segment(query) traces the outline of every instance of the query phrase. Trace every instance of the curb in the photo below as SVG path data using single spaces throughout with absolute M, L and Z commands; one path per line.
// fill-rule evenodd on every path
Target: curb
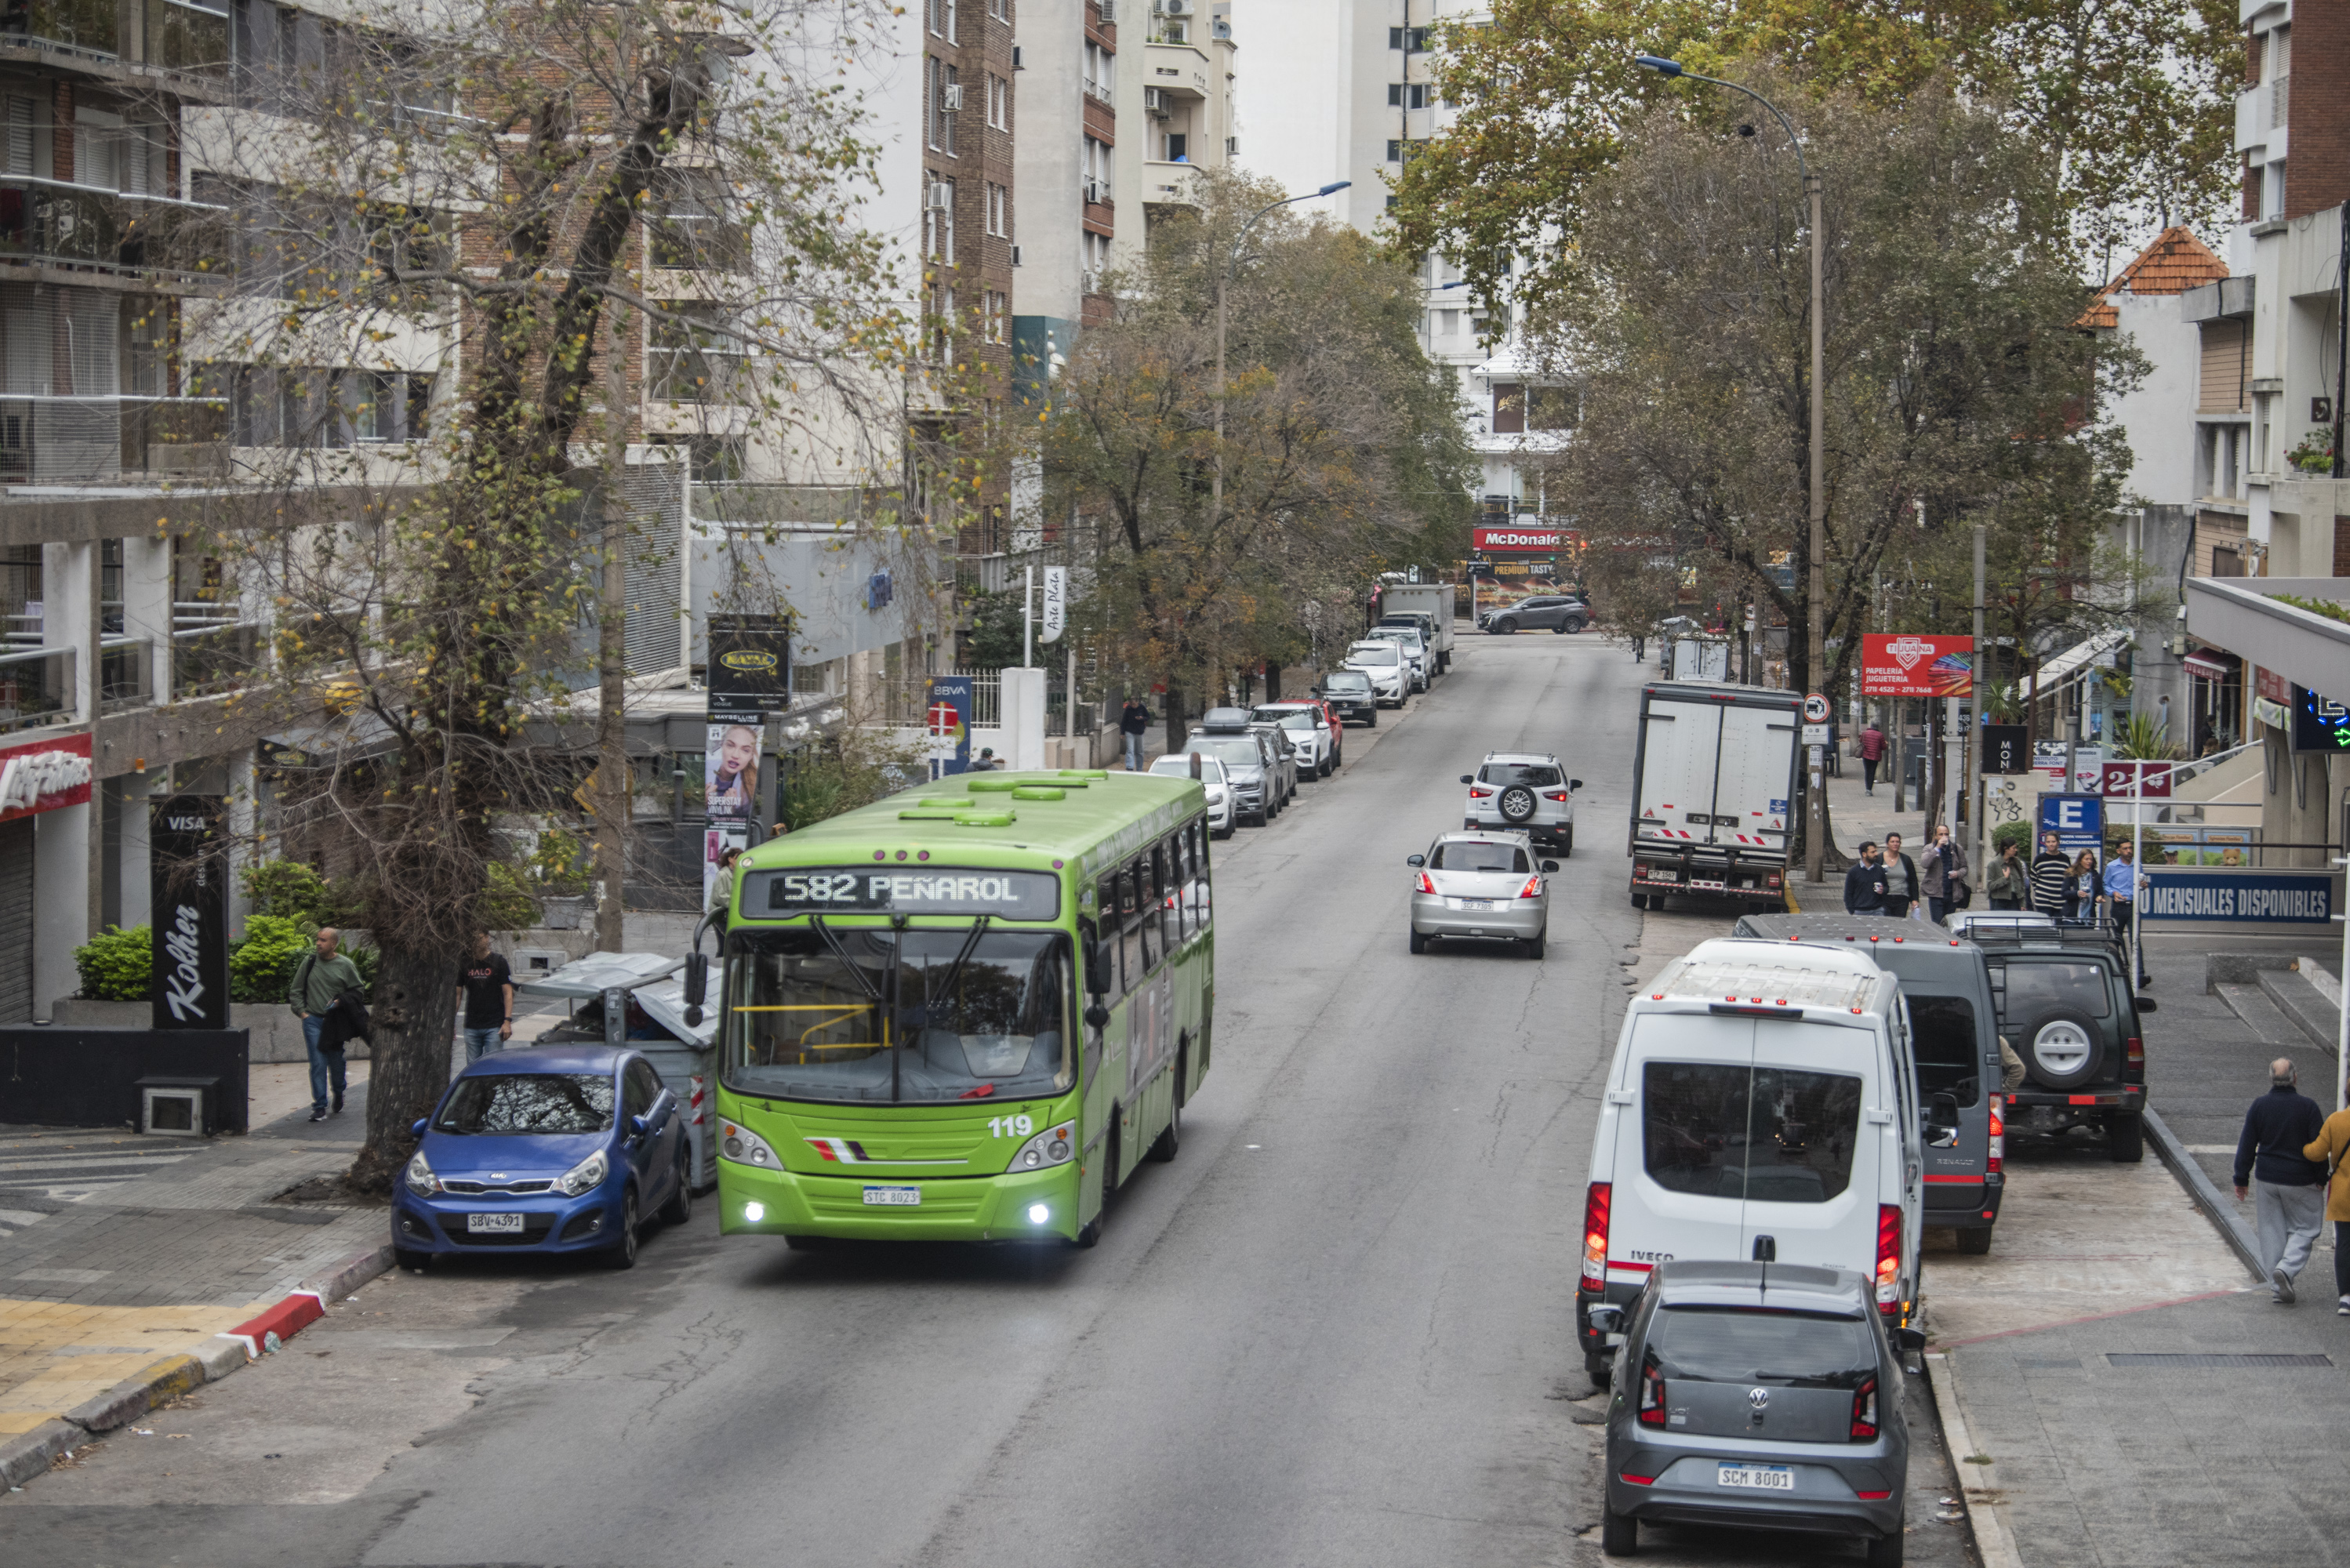
M 15 1489 L 50 1469 L 55 1459 L 195 1388 L 232 1375 L 324 1315 L 325 1302 L 345 1295 L 392 1267 L 392 1250 L 389 1243 L 354 1253 L 236 1329 L 222 1334 L 202 1351 L 165 1357 L 99 1396 L 27 1432 L 0 1440 L 0 1482 Z
M 1921 1357 L 1953 1468 L 1981 1568 L 2022 1568 L 2020 1557 L 1991 1498 L 1992 1466 L 1970 1467 L 1979 1472 L 1983 1485 L 1968 1485 L 1966 1457 L 1978 1452 L 1968 1428 L 1957 1391 L 1955 1369 L 1945 1352 L 1929 1351 Z M 1933 1363 L 1941 1364 L 1938 1376 Z
M 2189 1156 L 2151 1106 L 2143 1110 L 2143 1126 L 2158 1155 L 2257 1281 L 2267 1283 L 2267 1274 L 2260 1266 L 2257 1242 L 2230 1203 L 2193 1158 Z

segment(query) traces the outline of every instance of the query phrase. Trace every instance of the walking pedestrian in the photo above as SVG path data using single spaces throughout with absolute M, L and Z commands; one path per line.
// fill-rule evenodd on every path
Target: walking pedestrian
M 485 930 L 476 930 L 472 959 L 460 965 L 461 1023 L 469 1064 L 511 1040 L 515 987 L 508 961 L 492 950 L 490 934 Z
M 2094 922 L 2097 917 L 2102 888 L 2102 880 L 2094 851 L 2084 848 L 2070 863 L 2067 871 L 2065 918 L 2076 920 Z
M 723 934 L 726 927 L 734 890 L 736 864 L 743 853 L 742 846 L 730 845 L 722 850 L 716 863 L 715 874 L 706 897 L 706 914 L 712 916 L 714 928 Z
M 339 931 L 334 928 L 322 928 L 315 939 L 314 950 L 300 961 L 289 990 L 293 1010 L 303 1023 L 313 1101 L 311 1122 L 320 1122 L 343 1109 L 346 1088 L 347 1057 L 343 1050 L 322 1050 L 321 1034 L 327 1013 L 346 992 L 361 989 L 364 983 L 353 961 L 338 952 Z
M 1889 918 L 1901 919 L 1908 915 L 1911 905 L 1920 897 L 1921 878 L 1915 860 L 1902 850 L 1902 836 L 1898 833 L 1888 833 L 1884 843 L 1884 905 L 1881 912 Z
M 2290 1305 L 2296 1300 L 2295 1280 L 2308 1262 L 2322 1227 L 2327 1167 L 2304 1152 L 2324 1131 L 2324 1118 L 2315 1102 L 2297 1091 L 2297 1075 L 2291 1059 L 2278 1058 L 2271 1064 L 2272 1089 L 2249 1107 L 2237 1147 L 2233 1176 L 2234 1193 L 2240 1201 L 2246 1197 L 2248 1178 L 2253 1187 L 2261 1263 L 2278 1304 Z
M 2116 846 L 2105 869 L 2103 884 L 2108 912 L 2126 959 L 2130 961 L 2141 990 L 2151 985 L 2140 955 L 2136 950 L 2132 929 L 2136 893 L 2147 880 L 2134 862 L 2134 845 L 2126 839 Z
M 1124 703 L 1120 722 L 1127 771 L 1143 772 L 1144 735 L 1154 718 L 1139 697 L 1129 695 Z
M 1857 742 L 1864 770 L 1865 794 L 1873 795 L 1876 774 L 1885 749 L 1886 736 L 1872 718 L 1866 724 L 1859 735 Z
M 1878 858 L 1877 846 L 1872 841 L 1863 841 L 1859 846 L 1859 858 L 1846 870 L 1844 892 L 1845 907 L 1850 915 L 1873 915 L 1881 914 L 1885 897 L 1884 867 Z
M 1985 890 L 1990 907 L 1994 909 L 2016 910 L 2025 906 L 2030 898 L 2030 883 L 2027 865 L 2021 857 L 2021 843 L 2012 839 L 2003 845 L 1986 878 Z
M 1961 846 L 1954 839 L 1947 824 L 1937 824 L 1932 841 L 1921 857 L 1923 890 L 1929 905 L 1929 919 L 1939 924 L 1950 909 L 1958 907 L 1964 895 L 1970 869 Z
M 2029 876 L 2032 909 L 2053 919 L 2062 916 L 2065 911 L 2069 861 L 2061 849 L 2057 835 L 2054 831 L 2042 834 L 2040 852 L 2032 859 Z
M 2303 1157 L 2331 1169 L 2324 1216 L 2334 1226 L 2334 1264 L 2338 1300 L 2337 1315 L 2350 1317 L 2350 1110 L 2342 1110 L 2324 1117 L 2318 1136 L 2302 1148 Z

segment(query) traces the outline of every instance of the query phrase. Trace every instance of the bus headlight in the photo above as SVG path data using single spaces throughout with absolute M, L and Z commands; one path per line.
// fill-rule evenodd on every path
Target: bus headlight
M 1015 1151 L 1006 1170 L 1013 1173 L 1045 1168 L 1066 1163 L 1074 1158 L 1076 1150 L 1076 1127 L 1074 1121 L 1059 1124 L 1035 1135 Z
M 738 1124 L 722 1118 L 720 1150 L 722 1158 L 765 1169 L 780 1170 L 780 1160 L 771 1147 L 759 1136 Z

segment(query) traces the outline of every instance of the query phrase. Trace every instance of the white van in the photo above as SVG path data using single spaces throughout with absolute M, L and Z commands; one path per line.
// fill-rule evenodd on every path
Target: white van
M 1576 1322 L 1592 1377 L 1604 1382 L 1608 1365 L 1605 1338 L 1589 1328 L 1588 1308 L 1604 1302 L 1628 1307 L 1658 1263 L 1672 1260 L 1757 1260 L 1854 1269 L 1871 1278 L 1887 1328 L 1908 1324 L 1917 1303 L 1922 1217 L 1922 1153 L 1907 1013 L 1895 978 L 1857 951 L 1727 938 L 1703 942 L 1634 995 L 1622 1026 L 1592 1153 Z

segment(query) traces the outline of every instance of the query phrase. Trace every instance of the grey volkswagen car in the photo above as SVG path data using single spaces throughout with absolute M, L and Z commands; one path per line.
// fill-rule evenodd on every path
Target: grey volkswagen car
M 1519 832 L 1470 833 L 1440 835 L 1425 854 L 1407 857 L 1416 875 L 1409 912 L 1409 951 L 1424 954 L 1430 940 L 1461 938 L 1507 941 L 1529 957 L 1540 961 L 1545 952 L 1548 904 L 1547 874 L 1559 869 L 1555 860 L 1535 861 L 1528 836 Z
M 1592 1307 L 1593 1326 L 1620 1338 L 1607 1419 L 1602 1549 L 1610 1557 L 1636 1554 L 1640 1524 L 1690 1524 L 1820 1532 L 1861 1539 L 1871 1568 L 1898 1568 L 1902 1561 L 1908 1452 L 1902 1357 L 1925 1344 L 1921 1331 L 1885 1328 L 1868 1280 L 1856 1271 L 1761 1262 L 1668 1261 L 1658 1265 L 1631 1305 Z

